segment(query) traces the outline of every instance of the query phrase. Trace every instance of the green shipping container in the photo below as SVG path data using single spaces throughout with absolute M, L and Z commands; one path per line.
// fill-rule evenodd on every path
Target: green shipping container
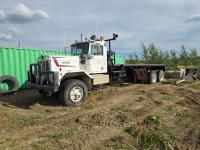
M 2 76 L 9 75 L 15 77 L 19 82 L 21 90 L 22 89 L 27 87 L 27 79 L 28 77 L 27 72 L 29 69 L 29 65 L 32 63 L 36 63 L 37 61 L 37 57 L 41 56 L 42 55 L 65 55 L 64 51 L 46 50 L 35 50 L 31 49 L 13 48 L 0 48 L 0 76 Z M 1 84 L 0 86 L 5 90 L 9 87 L 5 84 Z
M 116 54 L 115 57 L 115 64 L 125 64 L 125 57 L 122 55 Z
M 31 49 L 15 48 L 1 48 L 0 46 L 0 76 L 3 76 L 8 75 L 16 78 L 18 81 L 20 85 L 20 89 L 24 89 L 27 88 L 27 81 L 28 77 L 27 73 L 29 69 L 30 64 L 35 63 L 37 62 L 37 58 L 42 55 L 65 55 L 65 53 L 64 51 L 54 50 L 35 50 Z M 124 64 L 125 62 L 124 56 L 116 54 L 115 56 L 116 64 Z M 5 90 L 9 89 L 7 88 L 9 87 L 5 84 L 0 84 L 0 87 Z

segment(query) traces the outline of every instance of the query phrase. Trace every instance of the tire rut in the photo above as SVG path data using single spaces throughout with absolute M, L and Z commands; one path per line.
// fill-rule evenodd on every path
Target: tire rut
M 196 150 L 200 149 L 200 129 L 199 129 L 195 127 L 191 128 L 186 132 L 186 133 L 183 139 L 183 140 L 182 144 L 186 145 L 186 149 L 192 149 Z

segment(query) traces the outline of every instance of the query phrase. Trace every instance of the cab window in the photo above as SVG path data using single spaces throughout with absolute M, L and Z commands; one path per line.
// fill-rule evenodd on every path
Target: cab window
M 103 46 L 99 44 L 94 44 L 92 45 L 91 46 L 91 53 L 94 55 L 103 55 Z
M 71 55 L 74 56 L 79 56 L 84 54 L 88 54 L 89 48 L 89 43 L 78 43 L 71 46 Z

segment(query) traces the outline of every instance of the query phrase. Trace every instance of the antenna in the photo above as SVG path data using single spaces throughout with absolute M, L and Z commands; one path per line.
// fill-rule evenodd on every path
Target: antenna
M 98 24 L 98 20 L 96 18 L 96 22 L 95 35 L 97 36 Z
M 21 46 L 21 42 L 19 40 L 18 42 L 18 48 L 22 47 Z
M 83 34 L 81 32 L 81 42 L 83 42 Z
M 64 48 L 65 48 L 66 36 L 66 29 L 64 29 Z

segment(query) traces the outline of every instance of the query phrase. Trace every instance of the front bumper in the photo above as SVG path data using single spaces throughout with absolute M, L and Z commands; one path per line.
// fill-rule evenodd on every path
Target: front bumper
M 58 92 L 59 88 L 59 86 L 55 86 L 47 85 L 36 84 L 29 82 L 29 83 L 31 86 L 32 87 L 35 89 L 42 90 L 46 92 Z
M 30 66 L 30 70 L 28 74 L 28 79 L 29 83 L 32 87 L 36 89 L 45 91 L 46 92 L 57 92 L 59 89 L 59 84 L 58 86 L 59 80 L 59 76 L 58 78 L 59 73 L 58 72 L 50 71 L 41 71 L 38 66 L 40 65 L 36 64 L 31 64 Z

